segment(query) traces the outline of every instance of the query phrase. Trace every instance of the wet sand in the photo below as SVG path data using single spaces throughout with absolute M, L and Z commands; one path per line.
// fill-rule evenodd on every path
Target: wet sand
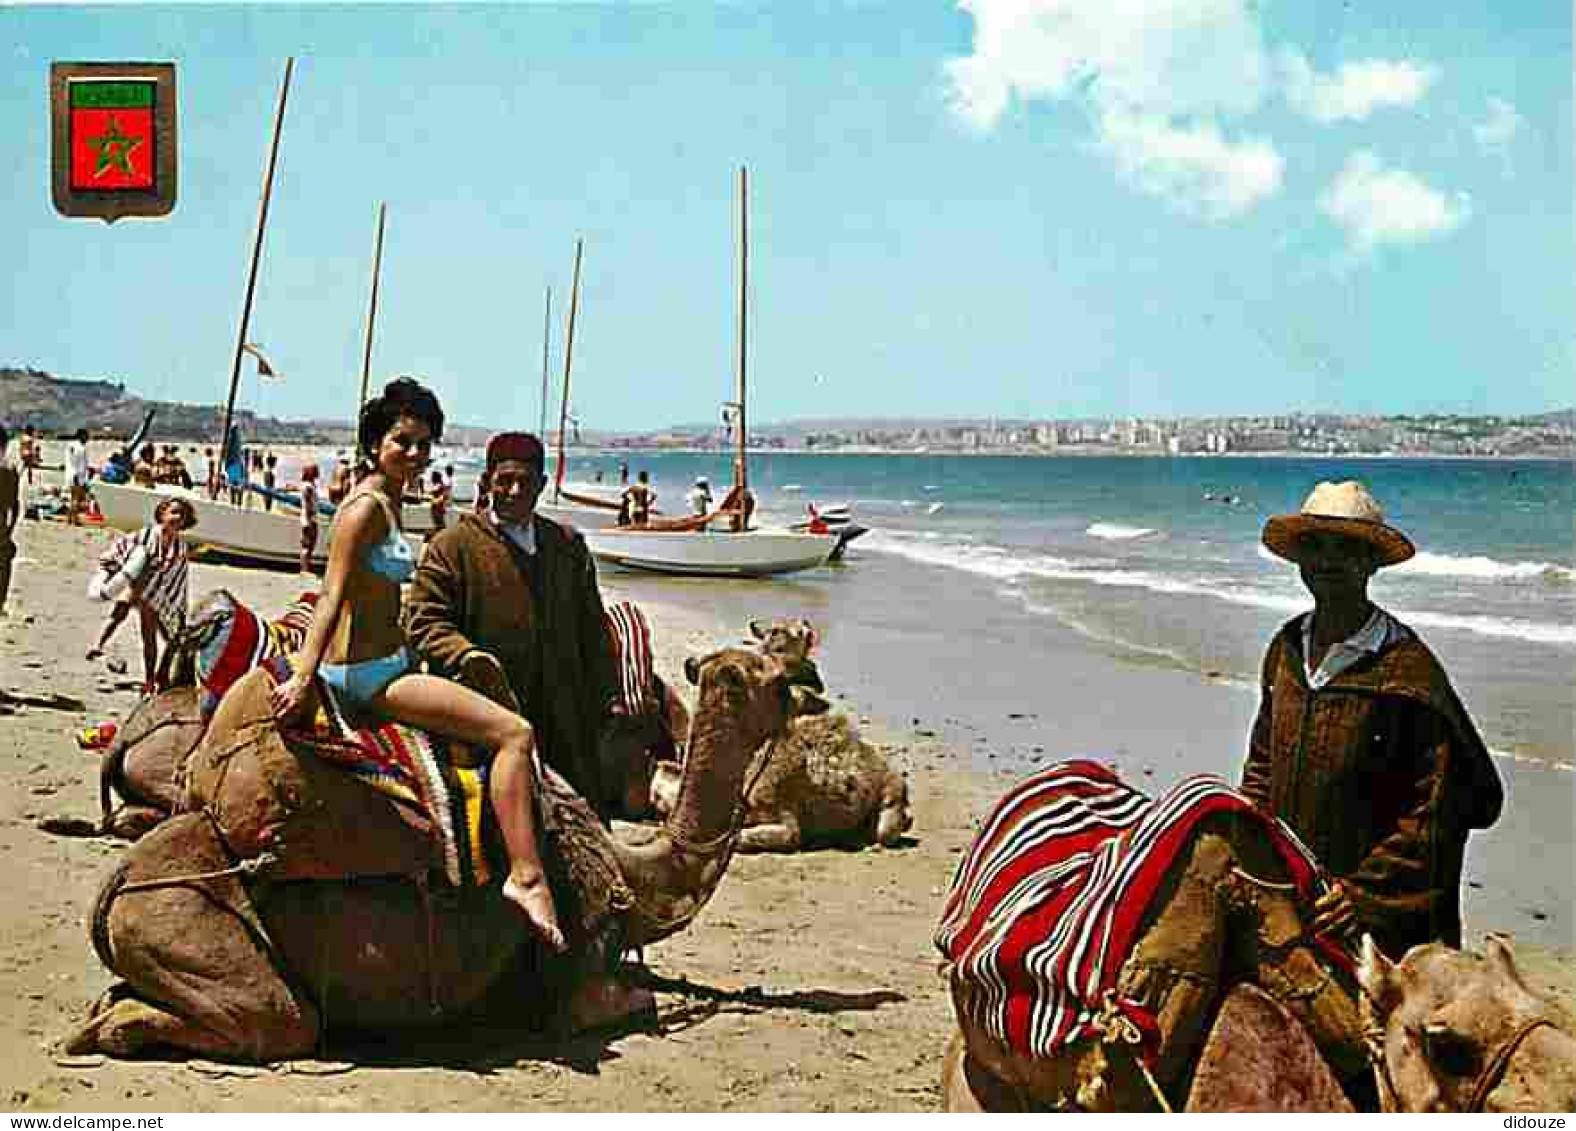
M 638 600 L 654 623 L 660 674 L 679 682 L 682 657 L 741 638 L 748 618 L 806 613 L 826 630 L 821 663 L 830 688 L 909 775 L 917 813 L 912 842 L 899 850 L 823 851 L 791 857 L 741 857 L 691 930 L 646 951 L 662 1029 L 551 1042 L 523 1031 L 462 1025 L 444 1034 L 324 1049 L 323 1059 L 275 1069 L 184 1063 L 60 1059 L 50 1049 L 112 981 L 92 952 L 86 927 L 94 892 L 122 848 L 114 841 L 52 837 L 35 826 L 49 815 L 97 819 L 97 755 L 78 750 L 73 736 L 84 724 L 121 717 L 132 705 L 141 671 L 133 625 L 110 648 L 131 670 L 121 677 L 82 657 L 105 609 L 83 595 L 89 564 L 109 532 L 25 521 L 9 620 L 0 621 L 0 688 L 14 692 L 56 692 L 83 700 L 83 711 L 28 708 L 0 717 L 0 857 L 9 865 L 0 925 L 0 996 L 13 1003 L 0 1060 L 0 1096 L 15 1108 L 122 1110 L 936 1110 L 941 1056 L 952 1016 L 930 939 L 943 890 L 979 816 L 1026 764 L 1079 753 L 1102 754 L 1124 772 L 1161 787 L 1186 771 L 1232 772 L 1252 697 L 1180 673 L 1135 668 L 1073 636 L 1048 637 L 1040 671 L 993 673 L 988 661 L 989 624 L 978 639 L 894 640 L 856 618 L 826 624 L 826 606 L 793 585 L 672 583 L 607 572 L 605 596 Z M 267 613 L 279 611 L 302 587 L 295 575 L 198 564 L 193 569 L 192 594 L 223 586 Z M 1570 1001 L 1576 986 L 1570 952 L 1522 945 L 1530 979 Z M 1485 913 L 1489 903 L 1471 898 L 1469 933 L 1517 927 Z M 1514 786 L 1506 830 L 1534 819 L 1536 802 Z M 877 718 L 873 703 L 912 704 Z M 1568 859 L 1556 882 L 1568 892 Z

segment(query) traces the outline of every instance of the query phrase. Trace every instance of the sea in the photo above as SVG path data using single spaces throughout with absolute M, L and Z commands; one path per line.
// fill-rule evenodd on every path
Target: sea
M 847 504 L 868 533 L 851 545 L 844 563 L 764 582 L 617 576 L 623 592 L 699 604 L 742 633 L 749 618 L 807 616 L 824 637 L 822 666 L 830 684 L 870 717 L 934 735 L 980 770 L 1019 775 L 1062 757 L 1094 756 L 1158 788 L 1192 772 L 1238 777 L 1259 695 L 1259 668 L 1266 645 L 1281 623 L 1312 606 L 1295 568 L 1262 548 L 1259 535 L 1268 516 L 1296 511 L 1318 481 L 1362 480 L 1418 550 L 1415 559 L 1377 574 L 1369 595 L 1418 632 L 1438 655 L 1489 745 L 1507 785 L 1506 814 L 1491 834 L 1474 836 L 1468 859 L 1467 919 L 1565 948 L 1576 944 L 1576 550 L 1576 462 L 1558 460 L 1376 458 L 1003 456 L 751 453 L 750 477 L 764 521 L 800 520 L 810 505 Z M 698 474 L 718 487 L 732 481 L 731 456 L 721 452 L 605 453 L 571 458 L 570 480 L 617 485 L 620 464 L 649 472 L 661 507 L 674 514 Z

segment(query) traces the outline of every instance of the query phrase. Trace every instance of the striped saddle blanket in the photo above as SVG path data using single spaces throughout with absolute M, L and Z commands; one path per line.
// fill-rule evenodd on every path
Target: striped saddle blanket
M 1102 1036 L 1111 1007 L 1138 1029 L 1147 1043 L 1156 1034 L 1155 1019 L 1135 1002 L 1120 1000 L 1115 992 L 1119 973 L 1134 944 L 1150 902 L 1200 820 L 1215 813 L 1242 813 L 1260 819 L 1299 888 L 1310 900 L 1321 885 L 1313 858 L 1284 824 L 1260 814 L 1246 799 L 1214 778 L 1193 776 L 1155 800 L 1124 784 L 1111 770 L 1091 761 L 1072 761 L 1034 775 L 1011 790 L 992 810 L 953 878 L 934 941 L 957 977 L 974 990 L 975 1023 L 1017 1052 L 1044 1059 L 1073 1042 Z
M 292 746 L 303 747 L 399 804 L 414 807 L 433 830 L 445 876 L 452 886 L 486 885 L 494 876 L 487 849 L 492 837 L 492 818 L 487 792 L 491 753 L 402 723 L 348 714 L 334 689 L 319 678 L 316 712 L 310 720 L 292 727 L 286 736 Z M 294 670 L 294 655 L 277 655 L 263 661 L 261 667 L 276 686 L 289 678 Z
M 304 591 L 280 618 L 268 622 L 225 590 L 218 590 L 204 599 L 189 622 L 192 626 L 216 617 L 220 622 L 216 631 L 198 648 L 196 660 L 198 682 L 201 688 L 200 709 L 204 720 L 211 718 L 223 696 L 235 682 L 263 661 L 295 651 L 304 645 L 318 593 Z
M 631 717 L 657 714 L 663 707 L 660 685 L 654 669 L 651 628 L 643 612 L 632 602 L 622 601 L 605 608 L 605 619 L 618 673 L 620 695 L 624 706 Z

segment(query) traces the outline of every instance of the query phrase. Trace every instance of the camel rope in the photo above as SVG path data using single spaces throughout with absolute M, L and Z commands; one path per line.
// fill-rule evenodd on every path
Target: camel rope
M 129 882 L 117 888 L 117 896 L 139 891 L 157 890 L 238 875 L 253 876 L 278 863 L 278 857 L 270 851 L 264 851 L 256 856 L 243 860 L 228 868 L 206 872 L 185 874 L 151 880 Z
M 1482 1112 L 1489 1095 L 1500 1082 L 1511 1059 L 1528 1036 L 1537 1029 L 1544 1026 L 1555 1028 L 1554 1023 L 1547 1018 L 1535 1018 L 1521 1026 L 1511 1038 L 1496 1052 L 1477 1079 L 1466 1112 Z

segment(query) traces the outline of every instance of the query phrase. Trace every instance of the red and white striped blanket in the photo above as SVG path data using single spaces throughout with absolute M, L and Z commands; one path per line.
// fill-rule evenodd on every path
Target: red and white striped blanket
M 1249 801 L 1213 777 L 1191 777 L 1154 801 L 1121 781 L 1111 770 L 1089 760 L 1061 763 L 1018 784 L 995 806 L 955 874 L 934 940 L 957 976 L 974 989 L 975 1023 L 1016 1051 L 1044 1059 L 1072 1042 L 1102 1034 L 1102 1015 L 1112 1005 L 1144 1035 L 1155 1034 L 1155 1019 L 1134 1002 L 1117 999 L 1115 985 L 1154 895 L 1200 820 L 1215 813 L 1240 813 L 1261 821 L 1299 888 L 1310 901 L 1323 889 L 1315 861 L 1287 827 L 1255 809 Z
M 644 613 L 633 602 L 623 601 L 605 607 L 605 617 L 619 678 L 619 691 L 625 708 L 632 717 L 658 713 L 663 707 L 655 676 L 651 630 Z

